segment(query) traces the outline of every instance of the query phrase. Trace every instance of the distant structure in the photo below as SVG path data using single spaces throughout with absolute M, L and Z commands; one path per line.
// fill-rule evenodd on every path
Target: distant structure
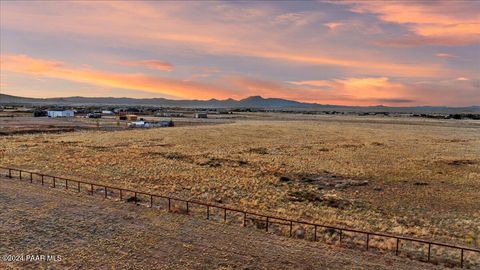
M 225 109 L 219 108 L 221 109 L 217 109 L 216 112 L 218 114 L 231 114 L 232 112 L 226 109 Z
M 72 110 L 64 110 L 62 111 L 47 111 L 48 118 L 49 117 L 53 118 L 64 117 L 74 117 L 74 111 Z
M 164 112 L 160 114 L 161 116 L 166 117 L 183 117 L 183 113 L 177 112 Z
M 196 118 L 208 118 L 207 113 L 195 113 L 194 116 Z
M 136 128 L 144 128 L 163 127 L 172 127 L 174 126 L 174 122 L 170 120 L 164 120 L 162 121 L 155 122 L 151 121 L 135 121 L 128 124 L 129 127 Z
M 47 111 L 40 110 L 36 110 L 33 112 L 33 116 L 36 117 L 44 117 L 48 116 Z
M 136 121 L 137 121 L 138 118 L 137 115 L 131 115 L 122 114 L 118 115 L 118 120 Z
M 127 115 L 127 120 L 130 121 L 137 121 L 138 118 L 137 115 Z
M 99 119 L 97 118 L 102 118 L 102 114 L 96 113 L 90 113 L 85 117 L 90 118 L 94 118 Z
M 110 115 L 114 114 L 112 111 L 108 110 L 102 110 L 101 114 L 102 113 L 104 115 Z

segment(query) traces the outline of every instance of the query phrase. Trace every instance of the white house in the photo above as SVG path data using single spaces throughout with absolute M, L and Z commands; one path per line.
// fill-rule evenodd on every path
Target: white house
M 183 113 L 177 112 L 164 112 L 160 114 L 160 116 L 167 117 L 183 117 Z
M 59 117 L 74 117 L 74 111 L 72 110 L 64 110 L 62 111 L 48 111 L 47 113 L 48 117 L 56 118 Z
M 145 127 L 145 121 L 133 121 L 127 124 L 129 125 L 127 126 L 132 127 Z
M 207 116 L 208 118 L 207 113 L 195 113 L 194 116 L 194 118 L 207 118 Z
M 169 120 L 163 120 L 161 121 L 156 122 L 138 121 L 134 121 L 129 123 L 128 126 L 134 128 L 144 128 L 163 127 L 173 127 L 174 125 L 173 121 Z

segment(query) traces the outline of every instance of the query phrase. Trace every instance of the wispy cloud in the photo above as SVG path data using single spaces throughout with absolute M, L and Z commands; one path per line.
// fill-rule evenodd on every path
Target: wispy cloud
M 328 22 L 330 23 L 325 23 L 324 26 L 325 26 L 331 30 L 331 31 L 335 31 L 338 28 L 344 26 L 344 23 L 336 22 Z
M 349 4 L 353 6 L 351 10 L 358 13 L 370 13 L 377 14 L 380 19 L 386 22 L 400 24 L 406 27 L 415 34 L 411 36 L 383 39 L 382 44 L 401 45 L 410 45 L 414 46 L 419 45 L 434 44 L 447 45 L 451 46 L 458 45 L 474 44 L 480 42 L 480 18 L 478 15 L 480 11 L 480 3 L 475 1 L 457 1 L 439 0 L 434 3 L 426 1 L 372 1 L 348 0 L 336 3 Z
M 424 77 L 441 76 L 448 72 L 436 63 L 423 63 L 419 66 L 413 58 L 410 63 L 393 59 L 385 55 L 378 57 L 375 50 L 370 51 L 357 47 L 348 54 L 336 52 L 336 47 L 315 40 L 315 35 L 310 34 L 313 29 L 307 28 L 308 23 L 320 17 L 314 12 L 280 13 L 264 6 L 253 8 L 238 7 L 232 4 L 222 4 L 212 8 L 201 3 L 168 5 L 140 2 L 131 3 L 127 2 L 73 2 L 60 5 L 50 3 L 34 4 L 26 6 L 6 5 L 4 9 L 8 19 L 4 19 L 2 24 L 7 28 L 51 34 L 59 33 L 80 35 L 97 39 L 119 40 L 132 46 L 152 47 L 155 43 L 173 47 L 187 47 L 194 51 L 221 56 L 225 55 L 255 57 L 278 62 L 320 66 L 334 66 L 356 73 L 375 73 L 379 75 Z M 270 23 L 273 21 L 289 21 L 302 28 L 290 29 L 276 23 Z M 327 23 L 330 29 L 341 27 L 340 22 Z M 58 10 L 59 16 L 48 16 L 48 11 Z M 239 17 L 232 22 L 225 13 Z M 290 33 L 302 34 L 300 37 L 288 37 Z M 40 20 L 41 24 L 31 23 Z M 206 13 L 204 17 L 197 15 Z M 167 24 L 161 22 L 173 22 Z
M 438 53 L 434 54 L 438 57 L 443 58 L 449 58 L 456 57 L 456 56 L 451 54 L 445 53 Z
M 361 105 L 387 105 L 394 106 L 433 105 L 450 104 L 460 106 L 476 104 L 480 104 L 480 96 L 475 83 L 469 84 L 464 88 L 460 89 L 452 80 L 444 80 L 439 86 L 438 82 L 424 82 L 421 84 L 412 84 L 395 81 L 385 77 L 363 77 L 359 78 L 351 78 L 328 80 L 295 81 L 290 84 L 302 87 L 306 87 L 313 91 L 314 89 L 323 90 L 316 97 L 324 101 L 328 101 L 334 104 Z
M 294 12 L 290 13 L 287 13 L 276 16 L 274 20 L 276 24 L 285 25 L 304 26 L 314 22 L 314 21 L 318 20 L 319 17 L 321 17 L 321 14 L 317 12 L 314 13 L 310 12 Z
M 2 69 L 7 71 L 72 81 L 101 86 L 123 89 L 137 90 L 168 95 L 185 98 L 195 98 L 206 99 L 214 96 L 224 98 L 238 95 L 235 90 L 208 83 L 194 82 L 156 76 L 151 76 L 140 73 L 117 73 L 93 69 L 69 67 L 64 62 L 32 58 L 25 55 L 2 55 L 1 60 Z
M 303 81 L 291 82 L 292 84 L 311 88 L 318 88 L 322 89 L 332 97 L 337 99 L 335 103 L 343 99 L 350 104 L 352 103 L 369 105 L 373 105 L 382 101 L 381 103 L 391 105 L 395 105 L 396 101 L 402 101 L 399 103 L 404 103 L 408 100 L 413 103 L 413 99 L 407 99 L 407 88 L 401 83 L 389 81 L 389 78 L 383 77 L 365 77 L 363 78 L 353 78 L 329 80 L 323 80 Z
M 73 67 L 61 61 L 34 58 L 24 55 L 11 55 L 0 55 L 2 71 L 6 71 L 35 76 L 41 78 L 52 78 L 97 86 L 162 94 L 182 98 L 208 99 L 213 98 L 243 98 L 253 95 L 261 95 L 267 97 L 278 97 L 310 102 L 351 105 L 403 105 L 407 104 L 412 105 L 424 104 L 439 105 L 447 101 L 453 104 L 474 104 L 480 101 L 480 96 L 476 87 L 477 81 L 471 82 L 466 78 L 458 78 L 457 80 L 465 81 L 466 87 L 462 90 L 458 90 L 458 85 L 448 82 L 441 89 L 437 89 L 437 85 L 428 82 L 420 85 L 407 84 L 391 80 L 386 77 L 360 77 L 326 80 L 293 81 L 287 83 L 242 76 L 228 76 L 213 82 L 185 81 L 185 80 L 146 75 L 141 73 L 119 73 L 96 69 L 89 67 Z
M 147 67 L 147 68 L 170 72 L 174 69 L 173 65 L 167 62 L 158 60 L 150 60 L 130 61 L 123 60 L 121 61 L 116 61 L 114 62 L 123 65 L 139 67 Z

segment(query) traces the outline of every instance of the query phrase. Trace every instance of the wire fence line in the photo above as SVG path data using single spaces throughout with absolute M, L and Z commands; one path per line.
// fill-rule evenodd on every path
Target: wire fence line
M 252 225 L 267 232 L 286 234 L 290 237 L 304 238 L 308 227 L 313 231 L 310 240 L 319 241 L 319 229 L 332 237 L 330 238 L 339 244 L 351 247 L 363 247 L 367 250 L 372 249 L 380 251 L 394 251 L 395 255 L 400 255 L 400 250 L 405 255 L 426 262 L 438 263 L 439 258 L 433 259 L 433 248 L 441 248 L 451 251 L 458 252 L 458 260 L 456 264 L 462 268 L 476 265 L 480 267 L 480 250 L 475 248 L 444 243 L 421 239 L 349 228 L 291 219 L 215 204 L 170 196 L 111 186 L 93 182 L 72 179 L 19 169 L 0 166 L 6 177 L 29 181 L 31 183 L 35 182 L 55 188 L 62 188 L 78 192 L 87 191 L 90 195 L 102 194 L 104 198 L 117 198 L 121 201 L 131 202 L 149 207 L 164 208 L 171 212 L 190 214 L 203 212 L 208 220 L 223 220 L 223 222 L 232 221 L 240 222 L 243 226 Z M 427 252 L 413 257 L 411 250 L 401 249 L 402 245 L 408 243 L 424 246 Z M 390 249 L 373 245 L 373 239 L 393 240 L 395 248 Z M 451 264 L 451 259 L 443 252 L 443 261 Z M 363 241 L 356 241 L 352 234 L 362 235 Z M 469 260 L 465 258 L 467 254 L 474 257 Z M 349 237 L 351 241 L 347 241 Z

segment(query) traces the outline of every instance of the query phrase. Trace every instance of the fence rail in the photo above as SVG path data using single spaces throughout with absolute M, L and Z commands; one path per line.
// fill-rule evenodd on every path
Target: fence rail
M 391 239 L 395 240 L 395 255 L 399 255 L 401 242 L 421 244 L 427 246 L 426 262 L 432 262 L 432 247 L 440 247 L 457 251 L 459 257 L 458 261 L 461 268 L 464 268 L 466 261 L 465 256 L 467 252 L 474 254 L 480 257 L 480 249 L 437 242 L 421 239 L 367 231 L 310 222 L 300 220 L 296 220 L 229 207 L 193 200 L 189 200 L 180 198 L 141 191 L 117 187 L 86 181 L 71 179 L 18 169 L 5 167 L 0 166 L 6 173 L 6 177 L 11 178 L 17 176 L 20 180 L 25 179 L 33 183 L 34 176 L 39 177 L 41 185 L 46 185 L 49 178 L 51 188 L 62 187 L 80 192 L 85 189 L 90 195 L 94 195 L 99 189 L 102 194 L 106 198 L 118 191 L 120 201 L 134 202 L 138 204 L 141 201 L 140 196 L 147 197 L 148 207 L 154 207 L 155 202 L 159 199 L 164 199 L 168 205 L 168 210 L 172 211 L 174 203 L 180 203 L 184 204 L 183 212 L 187 214 L 191 214 L 191 207 L 196 206 L 205 207 L 206 219 L 213 219 L 212 210 L 216 209 L 223 211 L 223 220 L 227 222 L 227 213 L 236 213 L 243 216 L 243 226 L 247 226 L 248 221 L 254 222 L 261 228 L 268 232 L 270 227 L 274 225 L 286 226 L 289 231 L 289 236 L 293 237 L 293 230 L 294 226 L 308 226 L 314 230 L 312 241 L 318 241 L 317 231 L 319 228 L 328 230 L 332 233 L 335 232 L 338 236 L 338 241 L 341 245 L 346 233 L 362 234 L 365 238 L 364 246 L 366 250 L 373 248 L 370 242 L 372 237 L 379 237 L 385 239 Z M 133 196 L 128 197 L 126 193 L 133 194 Z

